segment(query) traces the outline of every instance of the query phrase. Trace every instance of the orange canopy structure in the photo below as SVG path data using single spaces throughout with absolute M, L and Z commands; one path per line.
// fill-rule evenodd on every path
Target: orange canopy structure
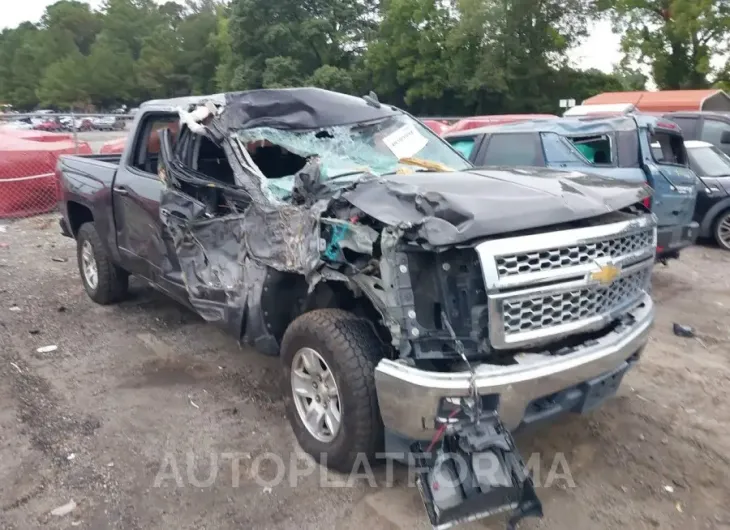
M 674 90 L 650 92 L 646 91 L 636 92 L 610 92 L 597 95 L 587 99 L 581 104 L 585 105 L 610 104 L 633 104 L 639 111 L 648 112 L 699 111 L 719 111 L 730 112 L 730 96 L 722 90 L 713 89 L 705 90 Z

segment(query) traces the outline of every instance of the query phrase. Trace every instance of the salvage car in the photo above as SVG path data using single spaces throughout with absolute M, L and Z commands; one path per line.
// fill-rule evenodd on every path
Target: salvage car
M 148 102 L 141 107 L 122 155 L 66 156 L 60 162 L 63 233 L 76 239 L 79 271 L 86 292 L 96 303 L 111 304 L 126 295 L 129 274 L 137 275 L 263 353 L 280 356 L 282 386 L 289 420 L 300 446 L 324 465 L 346 472 L 384 449 L 390 454 L 415 456 L 419 465 L 418 482 L 430 522 L 436 527 L 503 512 L 510 512 L 512 525 L 525 516 L 543 513 L 510 432 L 569 412 L 587 412 L 614 395 L 625 373 L 639 360 L 654 318 L 654 306 L 648 292 L 655 259 L 656 221 L 642 202 L 650 195 L 646 186 L 581 173 L 545 169 L 477 169 L 414 117 L 371 96 L 359 98 L 313 88 L 263 90 Z
M 624 116 L 545 119 L 486 127 L 442 135 L 477 166 L 531 166 L 571 169 L 621 180 L 649 185 L 653 190 L 652 197 L 647 199 L 647 204 L 658 219 L 658 241 L 657 256 L 662 262 L 679 257 L 681 250 L 693 244 L 697 240 L 699 225 L 692 219 L 697 195 L 696 177 L 689 167 L 680 129 L 674 122 L 642 114 Z M 653 150 L 649 147 L 653 143 L 660 143 L 661 149 Z
M 712 238 L 723 250 L 730 250 L 730 158 L 716 146 L 708 142 L 690 140 L 685 142 L 690 165 L 700 181 L 697 203 L 695 210 L 694 219 L 700 225 L 699 236 L 705 238 Z M 652 147 L 658 150 L 658 145 Z

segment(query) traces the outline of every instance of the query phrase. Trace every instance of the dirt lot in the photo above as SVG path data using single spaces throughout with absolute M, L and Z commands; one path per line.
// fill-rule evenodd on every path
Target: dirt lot
M 0 228 L 0 426 L 0 528 L 177 529 L 308 528 L 429 528 L 414 489 L 405 487 L 402 470 L 396 471 L 396 488 L 371 487 L 363 480 L 348 488 L 320 487 L 319 473 L 268 488 L 261 483 L 277 471 L 269 459 L 262 466 L 260 456 L 272 452 L 304 469 L 309 464 L 296 450 L 278 392 L 278 360 L 239 347 L 232 338 L 142 284 L 133 283 L 133 299 L 114 307 L 99 307 L 86 298 L 77 275 L 74 242 L 59 236 L 55 217 L 28 219 Z M 556 424 L 517 437 L 523 455 L 540 454 L 544 479 L 557 453 L 564 453 L 576 488 L 560 481 L 540 490 L 546 518 L 522 523 L 520 529 L 730 528 L 730 254 L 706 246 L 687 250 L 681 261 L 657 269 L 653 283 L 660 314 L 643 361 L 627 376 L 618 396 L 587 417 L 568 417 Z M 671 331 L 673 321 L 696 327 L 699 339 L 678 338 Z M 237 474 L 223 453 L 246 452 Z M 50 511 L 73 500 L 77 506 L 67 515 L 52 515 Z M 463 528 L 501 528 L 494 524 L 474 523 Z M 203 483 L 217 457 L 212 484 Z M 37 348 L 56 344 L 57 350 L 38 354 Z

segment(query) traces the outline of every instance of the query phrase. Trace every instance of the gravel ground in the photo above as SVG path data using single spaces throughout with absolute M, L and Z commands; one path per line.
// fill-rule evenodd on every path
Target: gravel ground
M 85 295 L 77 275 L 74 242 L 59 235 L 55 216 L 27 219 L 0 228 L 0 420 L 0 529 L 151 529 L 342 528 L 428 529 L 415 489 L 405 487 L 404 470 L 396 469 L 395 488 L 373 487 L 362 479 L 346 487 L 321 487 L 319 471 L 295 481 L 288 470 L 282 483 L 268 488 L 263 483 L 277 473 L 273 461 L 261 457 L 271 452 L 304 471 L 312 464 L 296 449 L 277 386 L 278 360 L 239 347 L 233 339 L 141 283 L 133 283 L 131 299 L 113 308 L 94 305 Z M 562 479 L 539 489 L 546 518 L 522 523 L 523 529 L 683 529 L 730 528 L 730 399 L 730 254 L 701 245 L 685 252 L 681 261 L 657 268 L 653 283 L 660 314 L 642 363 L 627 376 L 618 395 L 588 417 L 573 416 L 516 438 L 524 457 L 539 453 L 542 484 L 558 454 L 564 454 L 575 488 Z M 679 338 L 671 333 L 674 321 L 696 327 L 697 339 Z M 64 516 L 50 513 L 73 499 L 76 507 Z M 483 522 L 466 525 L 464 529 L 504 528 Z M 240 457 L 238 471 L 231 464 L 231 453 L 249 453 Z M 57 345 L 57 350 L 39 354 L 38 347 Z M 376 469 L 377 482 L 384 483 L 384 470 Z

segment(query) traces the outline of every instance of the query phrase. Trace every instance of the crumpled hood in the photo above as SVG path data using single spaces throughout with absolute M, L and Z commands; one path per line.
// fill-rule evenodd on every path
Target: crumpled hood
M 461 243 L 474 239 L 584 219 L 614 211 L 641 201 L 651 193 L 648 188 L 619 180 L 571 171 L 562 171 L 540 168 L 494 168 L 445 173 L 423 172 L 390 175 L 374 179 L 366 179 L 342 194 L 343 198 L 370 216 L 388 225 L 416 231 L 416 235 L 435 246 Z

